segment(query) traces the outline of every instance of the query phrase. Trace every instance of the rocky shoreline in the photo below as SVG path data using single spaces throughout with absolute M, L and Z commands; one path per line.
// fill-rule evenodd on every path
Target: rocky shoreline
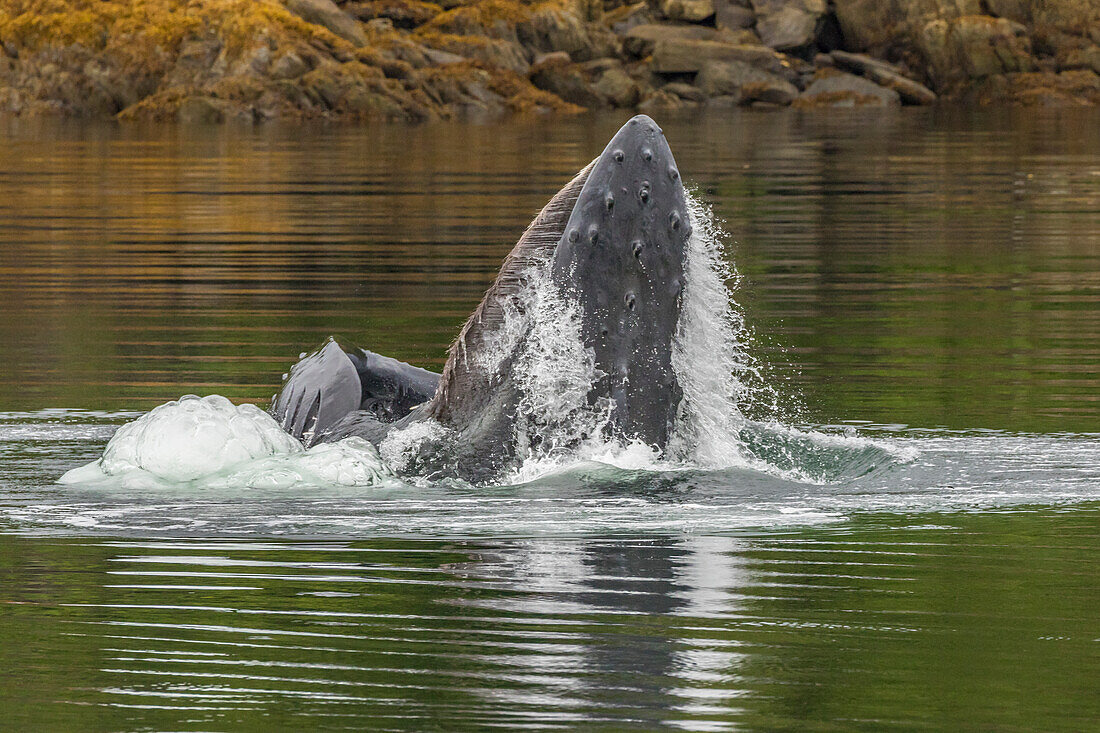
M 484 115 L 572 113 L 588 108 L 615 107 L 649 112 L 706 107 L 888 107 L 950 103 L 978 105 L 1069 106 L 1100 105 L 1100 0 L 643 0 L 632 5 L 624 0 L 443 0 L 438 3 L 421 0 L 14 0 L 0 7 L 0 114 L 201 121 L 326 118 L 424 120 Z

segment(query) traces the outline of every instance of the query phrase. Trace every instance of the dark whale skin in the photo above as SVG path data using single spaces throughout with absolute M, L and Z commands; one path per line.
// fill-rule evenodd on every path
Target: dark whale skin
M 621 128 L 592 167 L 554 254 L 552 274 L 559 287 L 580 306 L 583 342 L 593 350 L 599 375 L 589 394 L 590 404 L 606 398 L 611 401 L 611 427 L 617 437 L 634 438 L 663 449 L 666 444 L 682 395 L 671 361 L 681 307 L 686 244 L 691 232 L 684 189 L 672 153 L 660 128 L 648 116 L 638 115 Z
M 419 474 L 438 477 L 452 476 L 478 482 L 492 480 L 516 458 L 515 429 L 520 392 L 510 376 L 518 349 L 489 366 L 476 357 L 480 350 L 495 348 L 508 311 L 523 310 L 523 294 L 533 269 L 549 268 L 554 285 L 579 307 L 583 345 L 593 353 L 597 374 L 588 396 L 589 403 L 610 405 L 609 437 L 640 440 L 663 450 L 683 395 L 671 363 L 682 301 L 686 244 L 691 233 L 685 193 L 672 153 L 662 131 L 651 118 L 638 114 L 620 129 L 601 154 L 551 199 L 527 229 L 505 261 L 497 277 L 451 347 L 442 376 L 364 351 L 331 343 L 296 365 L 271 409 L 286 431 L 308 442 L 335 441 L 355 434 L 378 445 L 389 432 L 431 419 L 449 430 L 441 442 L 426 441 L 410 466 Z

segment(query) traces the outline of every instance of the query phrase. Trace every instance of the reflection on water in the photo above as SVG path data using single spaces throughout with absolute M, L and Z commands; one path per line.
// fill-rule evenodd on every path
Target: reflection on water
M 684 730 L 823 729 L 1081 730 L 1100 712 L 1092 684 L 1098 669 L 1095 583 L 1081 582 L 1098 551 L 1097 509 L 1071 515 L 939 517 L 935 526 L 888 526 L 871 517 L 843 530 L 806 530 L 756 537 L 647 537 L 613 540 L 526 539 L 476 542 L 46 541 L 1 537 L 4 684 L 0 695 L 7 723 L 14 729 L 92 727 L 134 730 L 355 729 L 679 728 Z
M 387 354 L 433 368 L 534 211 L 600 149 L 622 120 L 614 116 L 504 125 L 290 129 L 45 128 L 16 120 L 0 132 L 0 350 L 0 409 L 59 407 L 146 409 L 188 392 L 220 392 L 236 400 L 266 401 L 297 354 L 334 332 Z M 1100 356 L 1100 117 L 1094 112 L 1050 117 L 907 112 L 870 117 L 737 114 L 662 122 L 686 178 L 726 221 L 744 286 L 738 296 L 777 374 L 803 390 L 811 421 L 854 419 L 946 427 L 1090 431 L 1100 422 L 1095 366 Z

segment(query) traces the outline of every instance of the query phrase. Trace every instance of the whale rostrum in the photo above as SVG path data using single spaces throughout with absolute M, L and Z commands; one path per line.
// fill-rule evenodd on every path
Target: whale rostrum
M 358 435 L 379 445 L 391 432 L 430 420 L 445 429 L 447 445 L 427 444 L 419 458 L 429 471 L 475 480 L 490 479 L 534 441 L 522 392 L 523 355 L 534 326 L 524 320 L 535 281 L 547 278 L 557 302 L 579 321 L 580 357 L 591 363 L 586 403 L 606 416 L 599 426 L 611 439 L 638 440 L 662 450 L 668 442 L 683 394 L 671 361 L 683 297 L 685 252 L 691 229 L 682 179 L 661 129 L 647 116 L 639 115 L 626 122 L 597 158 L 556 193 L 521 235 L 482 300 L 458 333 L 441 375 L 332 340 L 294 366 L 270 410 L 286 431 L 309 444 Z

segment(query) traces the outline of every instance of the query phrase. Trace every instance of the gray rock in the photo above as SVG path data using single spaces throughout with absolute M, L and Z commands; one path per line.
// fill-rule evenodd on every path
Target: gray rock
M 681 109 L 688 107 L 696 106 L 697 103 L 689 102 L 676 95 L 666 91 L 659 90 L 640 103 L 637 108 L 639 112 L 650 114 L 658 112 Z
M 621 68 L 622 64 L 617 58 L 601 58 L 585 62 L 581 66 L 585 72 L 595 77 L 615 68 Z
M 962 16 L 981 14 L 985 0 L 833 0 L 833 6 L 847 49 L 860 51 L 882 49 L 890 45 L 899 37 L 919 32 L 923 25 L 933 20 L 953 20 Z M 1081 0 L 1067 0 L 1074 3 Z
M 929 105 L 935 103 L 937 98 L 936 94 L 925 86 L 913 80 L 888 70 L 872 67 L 865 76 L 879 85 L 897 92 L 904 103 L 915 105 Z
M 764 45 L 780 50 L 792 50 L 806 47 L 812 44 L 816 37 L 819 25 L 826 12 L 827 8 L 825 0 L 753 0 L 753 7 L 756 14 L 756 30 Z
M 633 28 L 645 24 L 651 24 L 653 19 L 649 11 L 649 6 L 647 2 L 640 2 L 632 5 L 626 5 L 612 11 L 608 14 L 607 21 L 612 32 L 618 35 L 623 35 Z
M 540 64 L 532 69 L 530 79 L 535 86 L 556 95 L 566 101 L 584 107 L 601 107 L 605 101 L 592 86 L 578 64 L 570 63 L 562 63 L 559 59 Z
M 752 27 L 756 23 L 755 15 L 751 9 L 737 4 L 731 0 L 715 0 L 715 24 L 718 29 L 727 30 L 738 30 Z
M 930 66 L 930 76 L 937 85 L 941 85 L 947 80 L 961 75 L 970 79 L 978 79 L 998 74 L 1032 70 L 1033 65 L 1028 38 L 1020 36 L 1018 25 L 1008 20 L 981 15 L 968 15 L 949 21 L 940 19 L 928 22 L 921 30 L 918 39 L 919 46 Z
M 188 97 L 181 102 L 177 112 L 177 118 L 180 122 L 190 124 L 214 124 L 222 122 L 224 118 L 224 114 L 221 108 L 211 99 L 200 97 Z
M 438 65 L 446 65 L 460 63 L 466 60 L 464 57 L 453 53 L 428 47 L 422 47 L 423 54 L 431 64 Z
M 793 82 L 798 79 L 798 73 L 788 59 L 768 48 L 755 46 L 733 44 L 717 41 L 675 39 L 656 42 L 652 56 L 654 70 L 660 73 L 692 73 L 700 71 L 709 61 L 740 61 Z
M 582 61 L 615 54 L 614 44 L 598 32 L 595 25 L 587 26 L 574 14 L 547 5 L 532 13 L 529 18 L 517 24 L 516 31 L 518 39 L 526 48 L 544 52 L 563 51 L 569 54 L 573 60 Z M 605 35 L 611 35 L 604 30 Z
M 875 67 L 902 75 L 900 67 L 864 54 L 847 52 L 842 50 L 836 50 L 825 56 L 833 62 L 833 66 L 858 74 L 866 74 L 868 68 Z
M 829 57 L 837 67 L 861 74 L 877 84 L 896 91 L 905 104 L 926 105 L 934 103 L 937 98 L 934 92 L 918 82 L 905 76 L 900 68 L 881 60 L 861 54 L 850 53 L 838 50 L 831 53 Z
M 556 51 L 539 54 L 534 58 L 532 65 L 533 68 L 551 64 L 559 64 L 563 65 L 571 63 L 572 60 L 567 52 L 563 51 Z
M 308 64 L 297 54 L 292 51 L 284 54 L 277 59 L 271 67 L 270 72 L 270 76 L 275 79 L 294 79 L 299 77 L 308 72 L 310 68 Z
M 367 42 L 367 37 L 356 21 L 349 15 L 343 11 L 331 0 L 282 0 L 282 4 L 290 11 L 310 23 L 322 26 L 356 46 L 365 46 Z
M 864 78 L 828 68 L 818 70 L 813 81 L 796 101 L 797 106 L 808 107 L 826 106 L 834 107 L 877 106 L 900 106 L 900 99 L 898 93 L 891 89 L 884 88 Z
M 714 0 L 661 0 L 661 11 L 668 19 L 692 22 L 700 22 L 708 19 L 715 14 Z
M 703 102 L 707 95 L 700 89 L 692 85 L 681 82 L 673 82 L 663 86 L 661 90 L 675 95 L 684 100 L 692 102 Z
M 594 86 L 594 90 L 610 104 L 616 107 L 623 108 L 633 107 L 638 101 L 640 97 L 640 90 L 638 85 L 622 68 L 610 68 L 602 74 Z
M 622 39 L 623 47 L 626 52 L 639 58 L 651 55 L 658 41 L 668 40 L 715 40 L 718 36 L 718 30 L 709 27 L 694 25 L 664 24 L 643 24 L 631 28 Z
M 780 105 L 790 104 L 799 94 L 799 89 L 785 79 L 741 61 L 708 62 L 695 77 L 695 84 L 709 97 L 734 95 L 746 102 L 757 101 L 766 101 Z

